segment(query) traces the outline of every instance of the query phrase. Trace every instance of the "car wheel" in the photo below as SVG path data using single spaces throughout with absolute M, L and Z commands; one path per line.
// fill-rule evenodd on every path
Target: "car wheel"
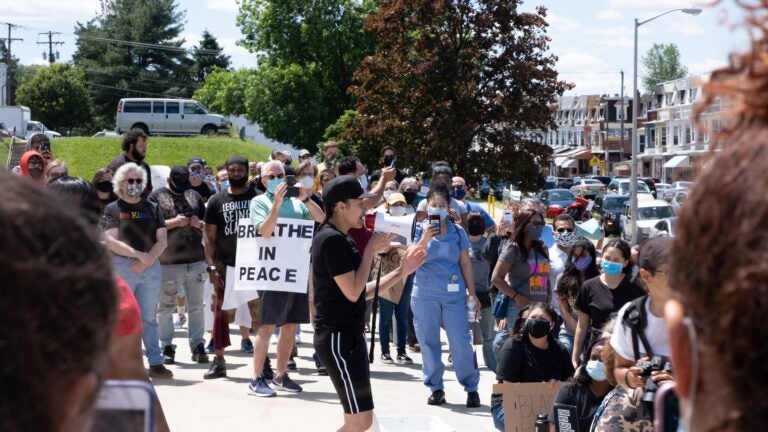
M 208 136 L 213 136 L 217 134 L 218 130 L 215 126 L 213 126 L 207 125 L 209 126 L 205 126 L 202 130 L 202 134 Z

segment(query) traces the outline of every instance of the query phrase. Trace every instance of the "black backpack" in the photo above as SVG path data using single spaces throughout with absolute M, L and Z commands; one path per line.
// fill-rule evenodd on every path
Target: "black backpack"
M 634 356 L 636 361 L 640 359 L 639 342 L 642 343 L 648 357 L 653 358 L 654 354 L 645 334 L 645 329 L 648 323 L 646 305 L 649 300 L 649 295 L 644 295 L 631 301 L 622 319 L 622 323 L 631 329 Z

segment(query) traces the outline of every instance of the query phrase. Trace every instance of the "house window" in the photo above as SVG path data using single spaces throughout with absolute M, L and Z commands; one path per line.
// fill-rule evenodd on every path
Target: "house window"
M 661 146 L 664 147 L 667 145 L 666 127 L 662 127 L 660 133 Z
M 666 93 L 666 97 L 665 104 L 666 105 L 668 106 L 673 104 L 674 102 L 674 92 L 669 92 L 671 93 Z
M 680 90 L 678 100 L 680 104 L 684 104 L 686 100 L 685 95 L 685 90 Z
M 672 130 L 673 145 L 678 145 L 679 143 L 679 128 L 678 126 L 674 126 Z
M 685 131 L 685 139 L 684 143 L 687 144 L 692 142 L 691 128 L 690 126 L 686 126 Z
M 688 97 L 688 101 L 689 103 L 693 103 L 695 101 L 698 89 L 699 88 L 693 88 L 689 90 Z

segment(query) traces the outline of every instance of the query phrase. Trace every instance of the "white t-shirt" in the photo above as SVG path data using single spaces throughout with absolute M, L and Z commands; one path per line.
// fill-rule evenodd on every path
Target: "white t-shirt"
M 647 325 L 644 331 L 649 344 L 655 355 L 670 356 L 670 349 L 667 328 L 663 317 L 657 317 L 652 314 L 650 310 L 650 300 L 645 302 L 647 318 Z M 628 303 L 619 310 L 610 343 L 614 350 L 625 359 L 635 361 L 631 328 L 623 324 L 623 318 L 627 309 L 631 303 Z M 638 338 L 638 349 L 640 353 L 639 357 L 645 357 L 647 354 L 639 337 Z
M 468 211 L 463 203 L 451 197 L 451 202 L 450 204 L 451 208 L 455 210 L 459 215 L 463 215 L 469 212 Z M 425 199 L 418 203 L 417 211 L 423 212 L 427 213 L 427 200 Z
M 564 271 L 565 263 L 569 254 L 564 252 L 556 245 L 549 248 L 549 254 L 550 266 L 549 279 L 553 293 L 551 303 L 556 312 L 561 316 L 561 313 L 559 309 L 558 298 L 556 294 L 556 290 L 557 284 Z

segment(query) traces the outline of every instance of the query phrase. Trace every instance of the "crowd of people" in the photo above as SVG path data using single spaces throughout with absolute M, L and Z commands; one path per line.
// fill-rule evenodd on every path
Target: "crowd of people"
M 188 341 L 194 362 L 211 364 L 203 379 L 225 378 L 230 322 L 241 324 L 241 350 L 253 353 L 253 374 L 247 389 L 256 397 L 303 390 L 290 377 L 297 325 L 313 323 L 316 371 L 332 380 L 344 412 L 342 431 L 365 431 L 372 425 L 374 404 L 365 336 L 368 302 L 378 292 L 399 292 L 382 300 L 380 361 L 387 364 L 411 364 L 405 347 L 421 352 L 426 401 L 431 406 L 445 403 L 441 330 L 447 335 L 455 375 L 466 392 L 466 407 L 480 407 L 479 371 L 473 351 L 472 328 L 479 330 L 485 366 L 493 370 L 499 383 L 563 381 L 554 402 L 574 407 L 580 431 L 652 431 L 655 387 L 669 382 L 680 399 L 681 428 L 687 431 L 762 431 L 765 348 L 762 321 L 768 310 L 765 298 L 768 202 L 762 192 L 768 190 L 768 170 L 766 98 L 768 29 L 764 19 L 753 19 L 752 51 L 732 57 L 729 66 L 715 73 L 705 88 L 708 101 L 727 96 L 736 108 L 720 136 L 722 150 L 712 153 L 679 216 L 677 237 L 655 237 L 634 250 L 623 240 L 611 239 L 598 251 L 590 240 L 576 235 L 576 223 L 566 215 L 550 221 L 555 244 L 548 247 L 540 238 L 547 223 L 537 201 L 510 204 L 511 219 L 495 221 L 467 199 L 466 181 L 454 176 L 450 163 L 434 163 L 429 179 L 414 178 L 395 167 L 397 150 L 388 146 L 381 150 L 380 168 L 368 179 L 365 168 L 355 156 L 340 157 L 337 143 L 325 142 L 321 164 L 313 164 L 310 153 L 301 151 L 296 169 L 289 154 L 275 152 L 261 164 L 234 154 L 214 170 L 198 156 L 172 168 L 166 183 L 153 186 L 146 158 L 149 137 L 135 130 L 123 137 L 123 153 L 88 180 L 68 175 L 66 163 L 55 159 L 47 137 L 35 134 L 13 175 L 0 174 L 4 187 L 0 192 L 0 274 L 4 276 L 0 306 L 0 347 L 7 347 L 0 372 L 6 391 L 0 392 L 0 430 L 86 431 L 101 379 L 172 379 L 168 364 L 175 363 L 174 312 L 188 317 Z M 266 292 L 234 311 L 222 308 L 237 253 L 236 233 L 239 220 L 249 220 L 262 237 L 270 238 L 279 217 L 315 221 L 307 293 Z M 362 220 L 369 212 L 385 212 L 394 217 L 415 217 L 414 239 L 368 231 Z M 489 399 L 496 428 L 504 430 L 503 394 L 492 394 Z M 207 347 L 202 306 L 211 300 L 215 313 Z M 278 332 L 275 371 L 269 363 L 268 340 Z M 389 352 L 392 317 L 397 323 L 395 360 Z M 385 274 L 370 278 L 377 261 L 392 261 Z M 157 404 L 156 428 L 168 430 L 161 407 Z M 212 286 L 212 301 L 204 291 L 207 280 Z

